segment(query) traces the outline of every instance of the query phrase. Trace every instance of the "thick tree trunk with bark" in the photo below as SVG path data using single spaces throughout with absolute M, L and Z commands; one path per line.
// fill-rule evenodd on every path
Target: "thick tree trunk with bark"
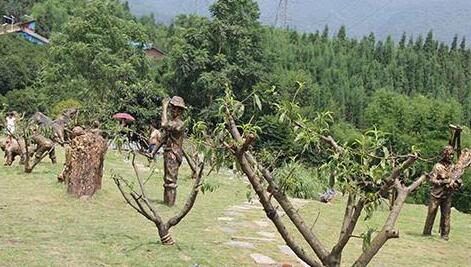
M 77 136 L 73 139 L 66 153 L 66 160 L 65 167 L 58 179 L 64 181 L 67 186 L 67 192 L 77 197 L 91 197 L 97 190 L 101 189 L 104 159 L 107 149 L 106 141 L 99 135 L 88 132 Z

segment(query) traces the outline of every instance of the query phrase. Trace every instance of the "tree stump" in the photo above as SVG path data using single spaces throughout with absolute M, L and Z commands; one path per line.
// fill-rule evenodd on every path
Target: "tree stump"
M 89 132 L 83 132 L 83 131 L 73 138 L 71 143 L 66 152 L 66 161 L 64 169 L 58 177 L 59 181 L 63 181 L 67 186 L 67 192 L 79 198 L 87 198 L 93 196 L 94 193 L 101 188 L 103 172 L 104 159 L 107 149 L 107 145 L 105 140 L 102 136 Z

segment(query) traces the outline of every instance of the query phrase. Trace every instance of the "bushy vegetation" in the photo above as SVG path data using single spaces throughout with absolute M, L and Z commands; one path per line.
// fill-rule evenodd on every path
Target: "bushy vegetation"
M 285 193 L 294 197 L 308 199 L 318 199 L 320 194 L 324 192 L 328 187 L 328 177 L 322 176 L 316 169 L 308 168 L 304 165 L 296 162 L 285 163 L 280 169 L 277 169 L 274 175 L 279 179 L 277 182 Z

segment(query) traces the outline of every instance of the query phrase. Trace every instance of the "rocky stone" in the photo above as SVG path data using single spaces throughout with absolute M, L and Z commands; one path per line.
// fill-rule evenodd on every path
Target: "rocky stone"
M 261 254 L 255 253 L 251 254 L 250 253 L 250 257 L 255 261 L 255 263 L 262 265 L 274 265 L 277 263 L 273 259 L 267 256 Z

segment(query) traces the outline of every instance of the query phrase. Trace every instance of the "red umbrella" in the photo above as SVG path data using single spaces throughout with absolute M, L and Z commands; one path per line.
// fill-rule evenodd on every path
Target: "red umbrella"
M 135 121 L 135 118 L 131 115 L 127 113 L 117 113 L 112 116 L 112 118 L 120 120 L 129 121 Z

